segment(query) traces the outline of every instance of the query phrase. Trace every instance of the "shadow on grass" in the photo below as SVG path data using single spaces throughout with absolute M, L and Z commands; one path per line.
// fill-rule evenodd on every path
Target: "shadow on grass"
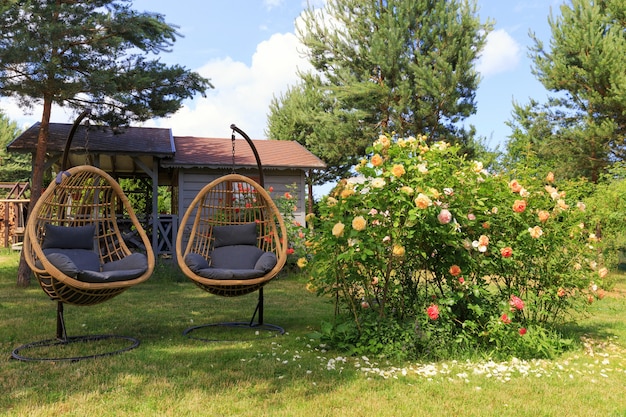
M 144 397 L 155 398 L 172 396 L 167 390 L 175 390 L 180 395 L 186 392 L 199 392 L 206 400 L 237 391 L 239 396 L 265 398 L 296 387 L 305 395 L 319 395 L 354 377 L 357 371 L 352 370 L 341 373 L 325 371 L 323 355 L 307 340 L 307 335 L 332 314 L 332 307 L 323 300 L 306 291 L 304 281 L 298 277 L 282 276 L 265 286 L 265 322 L 279 325 L 287 331 L 284 335 L 232 342 L 205 342 L 191 339 L 183 335 L 184 330 L 192 325 L 229 321 L 249 321 L 256 307 L 258 293 L 232 298 L 219 297 L 202 291 L 171 266 L 165 266 L 152 278 L 105 303 L 87 307 L 66 305 L 65 317 L 68 336 L 100 334 L 116 334 L 138 338 L 141 343 L 137 349 L 118 355 L 72 363 L 62 362 L 22 362 L 10 359 L 11 350 L 22 344 L 54 337 L 56 322 L 56 303 L 49 300 L 34 281 L 27 290 L 15 288 L 13 276 L 0 277 L 0 344 L 3 354 L 0 360 L 0 389 L 3 393 L 0 408 L 20 410 L 38 405 L 45 407 L 77 397 L 88 397 L 97 394 L 103 398 L 107 397 L 106 387 L 112 387 Z M 78 349 L 90 349 L 87 345 Z

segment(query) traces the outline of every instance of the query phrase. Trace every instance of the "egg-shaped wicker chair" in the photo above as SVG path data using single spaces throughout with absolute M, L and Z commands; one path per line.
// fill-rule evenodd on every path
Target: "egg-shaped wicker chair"
M 220 325 L 259 328 L 285 333 L 281 327 L 263 322 L 263 287 L 279 274 L 285 264 L 287 256 L 287 235 L 283 218 L 268 192 L 264 188 L 262 166 L 254 145 L 247 135 L 233 125 L 233 130 L 240 132 L 254 151 L 259 169 L 260 182 L 236 173 L 224 175 L 204 186 L 188 207 L 179 226 L 176 242 L 177 262 L 183 273 L 199 287 L 212 294 L 225 297 L 233 297 L 260 291 L 256 309 L 249 323 L 243 322 L 220 323 L 197 326 L 185 330 L 184 335 L 202 327 Z M 258 322 L 254 322 L 258 314 Z
M 23 254 L 43 290 L 52 300 L 57 302 L 57 327 L 56 338 L 27 344 L 16 348 L 11 357 L 21 360 L 76 360 L 95 356 L 90 354 L 78 357 L 41 357 L 26 356 L 21 353 L 37 348 L 111 338 L 125 338 L 131 345 L 122 349 L 95 355 L 100 356 L 126 351 L 139 345 L 139 340 L 130 337 L 109 335 L 81 336 L 67 337 L 63 311 L 64 304 L 87 306 L 105 302 L 149 278 L 155 268 L 155 259 L 151 244 L 121 187 L 110 175 L 98 168 L 86 164 L 63 170 L 59 173 L 30 210 L 24 235 Z M 145 250 L 133 253 L 125 243 L 118 222 L 122 216 L 129 220 L 143 243 Z

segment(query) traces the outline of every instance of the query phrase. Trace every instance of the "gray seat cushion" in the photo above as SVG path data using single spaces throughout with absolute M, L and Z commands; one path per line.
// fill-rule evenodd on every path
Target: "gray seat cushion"
M 43 250 L 44 253 L 49 262 L 66 275 L 71 276 L 75 278 L 78 271 L 88 270 L 99 271 L 101 267 L 100 263 L 100 259 L 97 253 L 92 250 L 82 249 L 48 248 Z M 72 276 L 69 272 L 77 271 Z
M 261 271 L 252 269 L 229 269 L 213 268 L 209 267 L 209 268 L 202 269 L 197 271 L 196 274 L 202 277 L 211 279 L 220 280 L 241 280 L 259 278 L 263 276 L 265 272 Z
M 277 261 L 276 255 L 271 252 L 265 252 L 255 246 L 247 245 L 232 245 L 219 247 L 213 250 L 210 257 L 211 263 L 199 254 L 193 253 L 187 254 L 185 258 L 185 263 L 193 272 L 199 276 L 210 279 L 223 280 L 229 280 L 233 279 L 238 280 L 259 278 L 269 271 L 276 265 Z
M 277 256 L 272 252 L 265 252 L 257 261 L 254 268 L 256 270 L 260 270 L 264 272 L 268 272 L 276 266 L 277 262 Z
M 194 272 L 204 269 L 209 268 L 209 264 L 207 260 L 202 255 L 195 253 L 188 253 L 185 257 L 185 264 Z
M 108 262 L 102 265 L 102 272 L 117 271 L 123 271 L 134 270 L 136 269 L 146 271 L 148 267 L 148 263 L 146 255 L 142 253 L 133 253 L 119 260 Z
M 135 253 L 119 260 L 106 263 L 101 266 L 98 254 L 91 250 L 81 249 L 49 248 L 43 250 L 49 262 L 66 275 L 84 282 L 96 283 L 121 281 L 134 279 L 142 275 L 147 270 L 148 266 L 147 257 L 143 254 L 139 253 Z
M 102 272 L 85 270 L 78 273 L 78 278 L 80 281 L 92 283 L 112 282 L 129 280 L 137 278 L 143 274 L 147 269 L 132 269 L 130 270 L 114 270 Z

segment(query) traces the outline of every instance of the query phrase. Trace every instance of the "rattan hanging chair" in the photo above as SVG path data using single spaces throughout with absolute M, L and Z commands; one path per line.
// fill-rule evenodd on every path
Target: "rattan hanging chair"
M 259 327 L 260 326 L 283 333 L 284 329 L 263 322 L 263 287 L 279 274 L 285 264 L 287 256 L 286 228 L 281 214 L 264 186 L 263 168 L 254 145 L 247 135 L 232 124 L 231 129 L 242 134 L 254 152 L 259 170 L 259 183 L 243 175 L 233 173 L 225 175 L 204 186 L 191 203 L 181 220 L 176 241 L 177 262 L 183 273 L 199 287 L 212 294 L 227 297 L 239 296 L 259 291 L 259 298 L 256 309 L 249 323 L 234 322 L 216 324 L 223 325 Z M 185 335 L 199 327 L 212 326 L 204 325 L 185 330 Z M 253 322 L 258 313 L 258 323 Z
M 67 336 L 63 313 L 63 304 L 87 306 L 105 302 L 149 278 L 154 271 L 155 259 L 151 244 L 119 184 L 107 173 L 96 167 L 84 165 L 61 170 L 31 209 L 26 226 L 23 249 L 25 259 L 37 278 L 41 287 L 51 300 L 57 301 L 57 330 L 56 339 L 30 343 L 13 350 L 13 358 L 23 360 L 74 360 L 117 353 L 137 347 L 139 343 L 136 339 L 123 336 Z M 22 355 L 21 351 L 39 347 L 102 339 L 119 338 L 126 339 L 132 343 L 130 347 L 101 354 L 76 357 L 35 358 Z M 129 219 L 143 243 L 145 251 L 132 253 L 124 241 L 118 222 L 122 216 Z

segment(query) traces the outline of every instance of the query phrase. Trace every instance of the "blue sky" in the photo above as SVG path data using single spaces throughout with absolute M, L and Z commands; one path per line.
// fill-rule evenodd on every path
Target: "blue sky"
M 306 69 L 309 65 L 302 57 L 295 33 L 294 24 L 306 6 L 306 0 L 134 0 L 134 8 L 141 11 L 151 11 L 164 14 L 168 23 L 177 25 L 182 36 L 175 44 L 172 52 L 162 54 L 160 59 L 169 64 L 178 64 L 199 72 L 212 81 L 216 88 L 208 92 L 206 98 L 198 97 L 185 103 L 184 108 L 170 118 L 151 121 L 144 125 L 172 128 L 174 134 L 213 137 L 230 137 L 230 123 L 236 124 L 254 138 L 264 138 L 269 102 L 297 81 L 296 69 Z M 551 8 L 556 13 L 563 0 L 478 0 L 480 20 L 495 19 L 495 26 L 478 67 L 483 78 L 477 93 L 478 112 L 467 121 L 476 126 L 479 135 L 487 138 L 487 144 L 492 148 L 504 142 L 510 131 L 505 122 L 511 118 L 512 100 L 525 104 L 531 97 L 543 102 L 548 94 L 531 74 L 531 63 L 527 56 L 530 43 L 528 33 L 531 29 L 547 44 L 550 38 L 548 18 Z M 12 102 L 5 99 L 0 102 L 0 109 L 22 126 L 28 126 L 39 120 L 41 112 L 39 108 L 27 115 Z M 72 122 L 74 117 L 55 107 L 52 117 L 55 122 Z M 311 4 L 322 5 L 324 0 L 315 0 Z

